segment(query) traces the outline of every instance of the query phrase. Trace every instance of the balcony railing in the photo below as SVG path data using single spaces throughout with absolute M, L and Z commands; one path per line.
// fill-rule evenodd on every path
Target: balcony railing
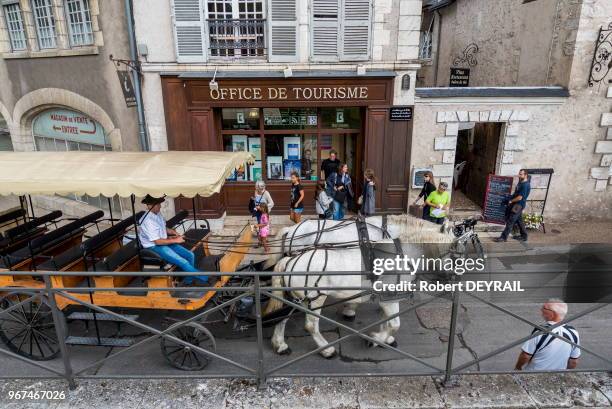
M 265 40 L 266 24 L 266 19 L 208 19 L 209 45 L 210 57 L 263 57 L 266 53 L 266 44 Z

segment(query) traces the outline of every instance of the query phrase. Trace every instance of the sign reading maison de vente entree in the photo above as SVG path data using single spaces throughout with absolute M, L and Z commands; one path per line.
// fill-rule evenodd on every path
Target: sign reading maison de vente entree
M 354 83 L 329 81 L 316 81 L 287 83 L 277 82 L 261 85 L 247 85 L 244 81 L 238 82 L 225 82 L 221 81 L 217 87 L 210 87 L 208 83 L 188 84 L 187 88 L 192 102 L 196 104 L 204 104 L 214 106 L 229 106 L 239 104 L 251 104 L 255 106 L 259 104 L 282 105 L 293 103 L 308 104 L 312 105 L 319 104 L 357 105 L 380 104 L 388 104 L 390 96 L 389 84 L 383 81 L 373 82 L 358 82 Z

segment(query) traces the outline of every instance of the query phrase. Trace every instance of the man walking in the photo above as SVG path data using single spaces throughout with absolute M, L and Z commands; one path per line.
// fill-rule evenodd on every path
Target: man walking
M 332 149 L 329 154 L 329 158 L 322 161 L 321 168 L 323 175 L 324 180 L 327 181 L 328 179 L 333 173 L 337 173 L 341 164 L 339 159 L 337 157 L 337 152 Z
M 139 222 L 138 235 L 142 248 L 150 250 L 156 254 L 166 262 L 176 265 L 181 271 L 199 273 L 195 266 L 195 254 L 181 245 L 185 242 L 184 238 L 174 230 L 166 227 L 165 221 L 163 217 L 160 213 L 161 205 L 165 200 L 164 198 L 156 198 L 147 194 L 142 203 L 146 205 L 148 210 Z M 182 284 L 186 286 L 196 284 L 195 281 L 205 285 L 208 281 L 208 276 L 204 275 L 185 276 Z
M 526 169 L 520 169 L 518 176 L 519 182 L 516 187 L 514 192 L 508 204 L 508 209 L 506 215 L 506 225 L 500 237 L 493 240 L 496 242 L 505 242 L 507 239 L 514 225 L 518 225 L 520 233 L 520 236 L 513 236 L 513 238 L 519 241 L 527 241 L 528 236 L 524 222 L 522 217 L 522 213 L 526 205 L 527 199 L 530 193 L 530 186 L 528 173 Z
M 581 353 L 580 348 L 552 335 L 548 333 L 543 333 L 526 341 L 522 346 L 522 351 L 519 356 L 515 368 L 517 370 L 554 370 L 573 369 L 577 367 L 578 359 Z M 541 307 L 541 313 L 546 323 L 543 327 L 549 328 L 562 321 L 566 316 L 568 309 L 566 302 L 556 299 L 551 299 Z M 565 324 L 553 328 L 551 332 L 577 345 L 580 345 L 579 333 L 570 325 Z M 532 334 L 539 330 L 534 328 Z

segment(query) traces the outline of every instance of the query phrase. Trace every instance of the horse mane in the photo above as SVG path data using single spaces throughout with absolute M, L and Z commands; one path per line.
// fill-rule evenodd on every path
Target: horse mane
M 388 215 L 388 224 L 393 224 L 400 227 L 400 241 L 407 243 L 452 243 L 454 240 L 454 235 L 450 232 L 444 232 L 445 228 L 444 227 L 422 219 L 404 213 L 399 215 Z

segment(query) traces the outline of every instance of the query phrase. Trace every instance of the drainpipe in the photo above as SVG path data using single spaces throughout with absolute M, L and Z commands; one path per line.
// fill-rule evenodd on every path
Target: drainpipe
M 139 70 L 132 70 L 132 72 L 138 117 L 139 136 L 141 149 L 143 151 L 149 151 L 150 149 L 149 145 L 142 97 L 140 75 L 140 63 L 138 59 L 134 28 L 132 2 L 131 0 L 125 0 L 125 10 L 127 23 L 128 35 L 130 50 L 130 59 L 135 63 Z
M 439 58 L 439 54 L 441 39 L 440 37 L 441 33 L 442 20 L 442 16 L 439 10 L 435 10 L 434 15 L 434 23 L 436 19 L 437 20 L 436 47 L 435 53 L 434 68 L 434 87 L 438 87 L 438 80 Z

